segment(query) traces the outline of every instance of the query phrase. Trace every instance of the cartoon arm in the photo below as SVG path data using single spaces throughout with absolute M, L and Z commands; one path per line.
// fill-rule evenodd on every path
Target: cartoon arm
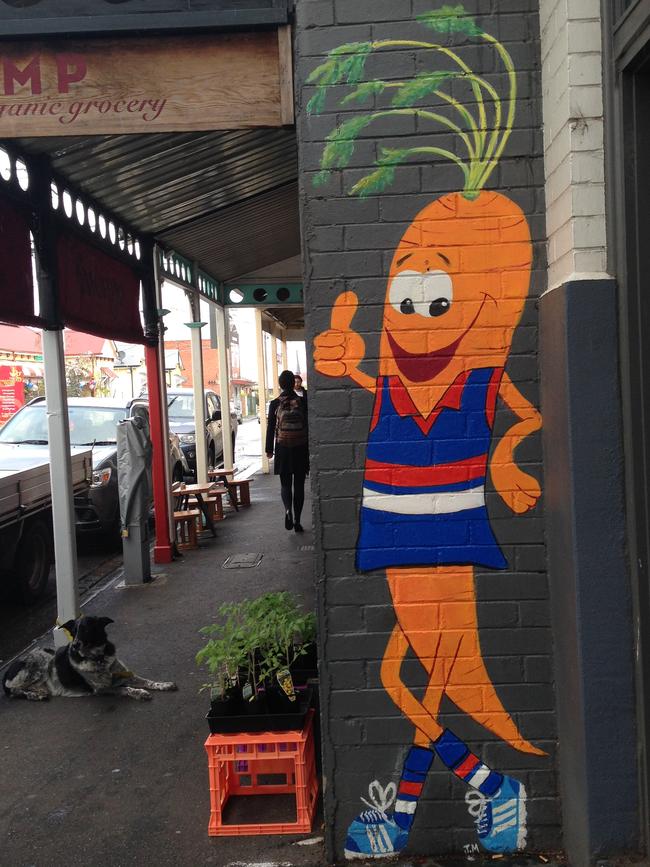
M 347 291 L 339 295 L 333 306 L 331 320 L 331 328 L 318 335 L 314 342 L 314 358 L 316 370 L 325 376 L 334 377 L 348 376 L 356 383 L 374 394 L 376 383 L 374 378 L 360 370 L 359 366 L 365 355 L 365 343 L 362 337 L 351 329 L 351 324 L 358 307 L 358 300 L 355 293 Z
M 540 428 L 542 423 L 541 414 L 523 397 L 505 372 L 501 382 L 499 394 L 506 404 L 520 419 L 507 431 L 494 450 L 491 461 L 490 469 L 494 486 L 506 504 L 513 512 L 521 514 L 530 510 L 535 506 L 541 494 L 540 484 L 537 480 L 517 466 L 514 461 L 514 451 L 523 439 Z

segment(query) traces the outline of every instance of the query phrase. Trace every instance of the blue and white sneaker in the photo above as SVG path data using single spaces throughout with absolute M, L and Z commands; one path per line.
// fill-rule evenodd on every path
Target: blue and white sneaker
M 408 831 L 399 827 L 391 817 L 381 810 L 369 809 L 361 813 L 349 826 L 344 852 L 346 859 L 351 860 L 355 859 L 388 858 L 398 853 L 405 847 L 408 840 Z
M 470 813 L 475 821 L 480 845 L 489 852 L 507 853 L 525 849 L 527 832 L 526 823 L 526 794 L 525 787 L 515 779 L 504 776 L 502 784 L 495 794 L 490 797 L 485 796 L 477 790 L 471 790 L 466 793 L 465 799 Z

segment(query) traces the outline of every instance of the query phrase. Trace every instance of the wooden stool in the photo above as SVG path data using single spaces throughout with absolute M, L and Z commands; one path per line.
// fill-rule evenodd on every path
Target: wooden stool
M 238 505 L 245 507 L 250 507 L 251 503 L 250 498 L 250 485 L 252 481 L 251 479 L 234 479 L 229 482 L 229 487 L 234 490 Z
M 198 547 L 197 534 L 197 518 L 200 518 L 201 514 L 199 510 L 191 509 L 192 510 L 174 511 L 174 522 L 176 537 L 176 545 L 179 550 L 186 550 Z
M 224 520 L 224 510 L 222 496 L 228 493 L 225 488 L 220 488 L 222 489 L 211 490 L 208 495 L 206 500 L 211 510 L 211 515 L 213 522 Z

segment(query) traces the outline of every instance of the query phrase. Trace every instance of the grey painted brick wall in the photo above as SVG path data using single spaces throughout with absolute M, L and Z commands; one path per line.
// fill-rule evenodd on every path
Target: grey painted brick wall
M 330 857 L 341 858 L 347 826 L 362 809 L 370 781 L 397 782 L 414 729 L 395 707 L 381 685 L 378 668 L 395 619 L 383 572 L 356 573 L 354 557 L 366 442 L 374 398 L 347 380 L 327 378 L 309 370 L 312 477 L 321 640 L 325 826 Z M 376 375 L 383 300 L 393 250 L 414 215 L 439 194 L 459 188 L 458 170 L 451 166 L 411 162 L 397 168 L 396 183 L 383 194 L 363 199 L 350 198 L 348 191 L 377 157 L 377 141 L 386 146 L 397 145 L 414 132 L 412 119 L 377 123 L 360 141 L 350 167 L 334 173 L 323 187 L 313 186 L 325 138 L 338 121 L 358 110 L 328 104 L 320 116 L 310 116 L 304 108 L 313 91 L 305 79 L 332 48 L 351 41 L 424 35 L 414 16 L 442 4 L 414 0 L 298 0 L 296 34 L 298 119 L 305 295 L 308 341 L 330 326 L 331 306 L 341 290 L 354 289 L 361 302 L 353 326 L 366 340 L 365 372 Z M 528 793 L 528 850 L 539 851 L 561 848 L 560 810 L 555 759 L 556 734 L 542 506 L 515 518 L 493 491 L 487 495 L 491 521 L 509 564 L 507 572 L 480 572 L 476 579 L 482 650 L 494 685 L 525 736 L 549 752 L 546 758 L 523 755 L 506 746 L 448 703 L 444 706 L 444 719 L 484 761 L 524 782 Z M 526 212 L 535 244 L 531 294 L 514 338 L 507 371 L 525 396 L 539 407 L 536 299 L 545 286 L 545 235 L 539 64 L 538 8 L 536 0 L 468 0 L 466 7 L 487 30 L 502 40 L 516 63 L 519 89 L 516 124 L 501 163 L 487 187 L 505 191 Z M 436 761 L 427 781 L 407 851 L 419 854 L 458 852 L 477 839 L 464 799 L 465 787 Z M 420 51 L 396 50 L 386 59 L 370 58 L 368 72 L 399 80 L 427 67 Z M 540 436 L 530 437 L 517 451 L 518 464 L 543 482 Z M 493 53 L 478 45 L 465 53 L 492 82 L 501 75 Z M 425 685 L 424 672 L 415 659 L 406 662 L 403 674 L 413 684 Z M 513 423 L 513 416 L 499 404 L 493 442 Z M 454 148 L 453 138 L 444 132 L 436 135 L 436 145 Z

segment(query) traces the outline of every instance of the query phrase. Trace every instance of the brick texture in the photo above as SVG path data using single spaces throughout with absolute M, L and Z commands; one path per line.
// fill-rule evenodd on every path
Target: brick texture
M 398 782 L 405 754 L 413 739 L 413 727 L 383 689 L 379 669 L 396 617 L 383 571 L 356 572 L 355 555 L 368 432 L 373 409 L 373 396 L 347 379 L 322 376 L 310 369 L 310 428 L 323 682 L 322 725 L 325 786 L 325 823 L 329 857 L 341 859 L 348 825 L 363 808 L 371 781 Z M 419 0 L 333 0 L 301 0 L 296 7 L 297 98 L 306 318 L 309 345 L 330 325 L 332 306 L 340 292 L 352 289 L 360 298 L 353 329 L 365 339 L 364 373 L 377 376 L 384 298 L 392 254 L 415 214 L 445 192 L 459 190 L 462 179 L 454 165 L 417 158 L 397 167 L 393 184 L 380 194 L 358 199 L 348 195 L 351 186 L 370 171 L 381 147 L 408 147 L 413 141 L 460 152 L 461 145 L 449 130 L 421 129 L 421 119 L 386 117 L 364 131 L 349 166 L 333 172 L 323 185 L 314 184 L 327 134 L 339 123 L 362 112 L 363 107 L 339 106 L 341 94 L 328 94 L 323 112 L 312 116 L 305 108 L 315 89 L 306 79 L 333 48 L 350 41 L 431 38 L 415 21 L 415 15 L 440 5 Z M 475 580 L 481 646 L 487 670 L 500 698 L 524 735 L 549 754 L 543 758 L 516 752 L 444 698 L 440 718 L 485 761 L 520 780 L 528 790 L 528 849 L 532 852 L 561 848 L 558 789 L 554 758 L 556 733 L 542 505 L 515 517 L 488 481 L 487 500 L 491 523 L 509 566 L 505 571 L 478 570 Z M 532 233 L 533 255 L 530 293 L 514 336 L 506 370 L 526 399 L 538 407 L 537 297 L 546 286 L 545 214 L 538 3 L 533 0 L 468 0 L 464 6 L 511 52 L 518 74 L 517 112 L 513 133 L 486 188 L 501 190 L 524 211 Z M 419 855 L 462 853 L 465 845 L 476 841 L 476 832 L 464 800 L 465 786 L 436 760 L 428 778 L 407 851 Z M 431 67 L 425 52 L 403 45 L 368 63 L 368 76 L 399 81 Z M 463 54 L 493 86 L 505 84 L 495 52 L 469 42 Z M 524 470 L 542 482 L 540 436 L 535 433 L 518 447 L 515 460 Z M 420 697 L 428 677 L 412 653 L 402 665 L 402 676 Z M 492 449 L 517 419 L 500 401 L 495 418 Z M 451 87 L 457 97 L 467 99 L 466 89 Z M 386 105 L 379 96 L 373 98 L 376 109 Z
M 544 103 L 544 139 L 548 225 L 549 288 L 583 277 L 596 278 L 607 272 L 607 247 L 605 215 L 604 156 L 602 81 L 601 0 L 540 0 L 542 72 Z

